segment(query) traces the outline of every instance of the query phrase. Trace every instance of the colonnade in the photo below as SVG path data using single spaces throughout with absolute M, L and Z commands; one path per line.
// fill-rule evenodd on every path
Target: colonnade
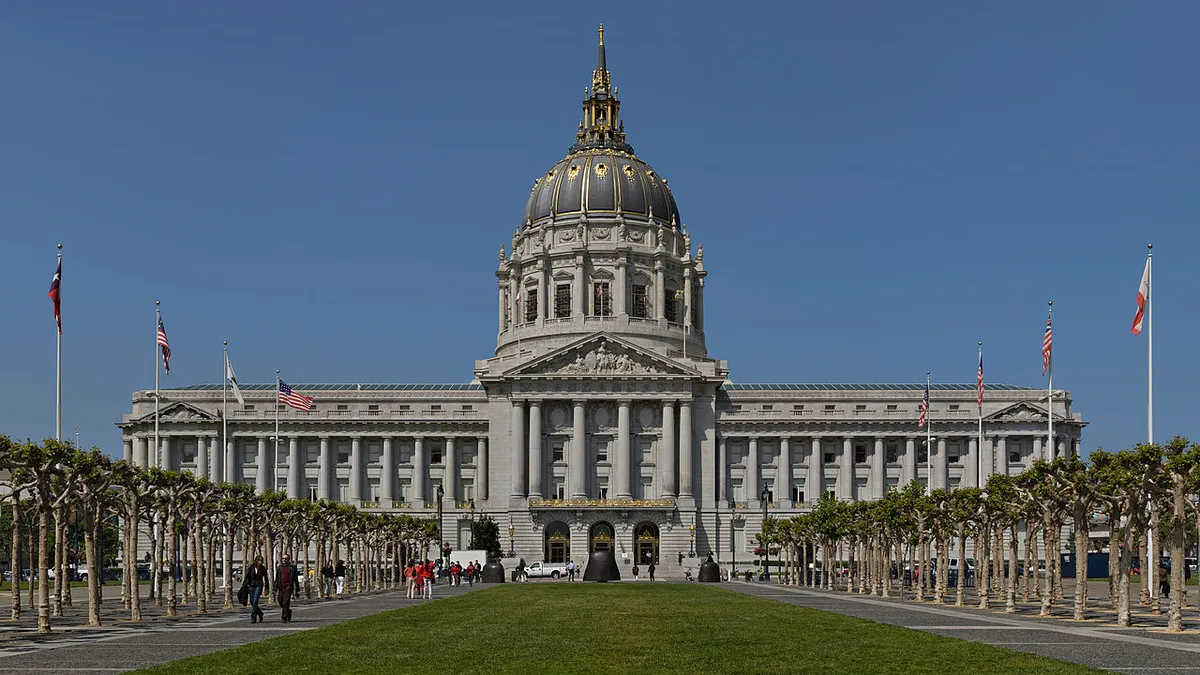
M 510 433 L 511 463 L 511 498 L 541 498 L 547 496 L 549 486 L 545 481 L 550 463 L 546 459 L 543 442 L 546 432 L 543 421 L 547 399 L 512 400 Z M 662 498 L 693 497 L 695 479 L 691 400 L 655 399 L 655 403 L 661 406 L 661 424 L 656 462 L 660 467 L 657 496 Z M 566 454 L 567 474 L 565 496 L 569 498 L 585 498 L 598 496 L 589 494 L 588 480 L 595 472 L 595 466 L 589 462 L 587 426 L 588 399 L 570 400 L 572 413 L 571 432 Z M 613 452 L 610 496 L 619 499 L 633 498 L 633 474 L 638 465 L 633 456 L 632 407 L 642 399 L 623 398 L 616 401 L 617 415 Z
M 220 451 L 220 437 L 218 431 L 200 434 L 159 434 L 159 452 L 153 452 L 154 438 L 152 434 L 124 437 L 124 459 L 144 468 L 152 466 L 175 471 L 182 470 L 182 442 L 194 439 L 196 446 L 195 463 L 189 470 L 216 482 L 243 482 L 247 463 L 236 461 L 238 442 L 255 438 L 257 450 L 253 479 L 259 494 L 275 488 L 278 478 L 275 473 L 281 459 L 286 458 L 286 494 L 293 499 L 309 498 L 306 469 L 310 466 L 301 443 L 316 438 L 319 442 L 316 495 L 321 500 L 338 500 L 336 468 L 341 464 L 334 457 L 337 439 L 349 439 L 348 484 L 348 502 L 360 506 L 367 498 L 366 447 L 370 444 L 380 444 L 380 507 L 389 508 L 396 502 L 400 466 L 409 466 L 412 472 L 409 501 L 420 508 L 436 496 L 428 490 L 431 464 L 426 443 L 433 437 L 444 441 L 443 470 L 443 498 L 452 504 L 462 498 L 461 450 L 475 443 L 475 498 L 487 500 L 489 489 L 488 442 L 484 436 L 315 435 L 281 435 L 276 455 L 273 434 L 248 435 L 241 433 L 229 436 L 225 452 Z M 411 462 L 399 464 L 396 449 L 400 438 L 410 439 L 413 447 Z

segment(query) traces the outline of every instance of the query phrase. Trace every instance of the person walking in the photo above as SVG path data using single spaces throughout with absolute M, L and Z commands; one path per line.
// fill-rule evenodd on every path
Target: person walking
M 639 573 L 640 571 L 636 561 L 632 567 L 632 571 L 633 579 L 635 582 L 639 580 Z
M 322 570 L 324 597 L 329 597 L 333 588 L 335 573 L 333 565 L 327 561 Z
M 269 590 L 268 571 L 263 562 L 263 557 L 260 555 L 255 557 L 254 562 L 244 571 L 243 584 L 248 590 L 248 597 L 251 610 L 251 624 L 262 622 L 265 615 L 259 604 L 260 598 L 265 591 Z
M 407 599 L 414 599 L 417 589 L 417 579 L 415 573 L 415 566 L 410 563 L 404 569 L 404 579 L 407 586 Z
M 292 562 L 289 554 L 282 554 L 281 563 L 276 571 L 275 580 L 276 598 L 281 610 L 281 621 L 286 623 L 291 621 L 292 616 L 291 601 L 298 593 L 300 578 L 297 566 Z
M 344 560 L 339 559 L 336 564 L 334 574 L 336 582 L 336 593 L 339 598 L 343 595 L 345 587 L 346 573 L 346 566 Z
M 575 565 L 573 560 L 569 561 L 567 567 L 568 575 L 568 581 L 572 583 L 575 579 Z
M 649 580 L 653 582 L 655 579 L 655 573 L 656 567 L 653 561 L 649 561 L 648 570 Z
M 421 568 L 421 575 L 423 587 L 423 599 L 432 599 L 432 591 L 435 574 L 435 569 L 432 561 L 427 561 Z

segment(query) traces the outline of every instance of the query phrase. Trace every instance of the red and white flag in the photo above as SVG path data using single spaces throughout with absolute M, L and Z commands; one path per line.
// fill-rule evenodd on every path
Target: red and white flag
M 1052 346 L 1052 329 L 1051 325 L 1052 315 L 1048 315 L 1048 318 L 1042 346 L 1043 366 L 1042 375 L 1045 375 L 1047 370 L 1050 366 L 1051 362 Z
M 1131 332 L 1136 335 L 1141 334 L 1142 330 L 1146 307 L 1150 292 L 1150 261 L 1148 257 L 1139 286 L 1136 299 L 1137 308 L 1134 320 L 1131 328 Z

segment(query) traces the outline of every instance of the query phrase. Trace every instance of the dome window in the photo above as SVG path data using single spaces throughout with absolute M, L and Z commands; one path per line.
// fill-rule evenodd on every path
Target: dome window
M 625 164 L 627 165 L 623 165 L 622 170 L 628 178 L 630 182 L 633 182 L 635 178 L 635 171 L 631 165 Z
M 594 283 L 594 299 L 593 316 L 602 317 L 612 316 L 612 299 L 609 281 L 600 281 Z
M 562 283 L 556 285 L 555 289 L 554 306 L 554 314 L 556 318 L 566 318 L 571 316 L 571 283 Z
M 524 322 L 534 322 L 538 317 L 538 293 L 536 288 L 531 289 L 527 289 L 525 294 L 524 311 Z
M 568 181 L 574 181 L 578 174 L 580 169 L 579 165 L 571 165 L 568 169 L 567 175 Z
M 631 307 L 630 316 L 637 318 L 649 318 L 649 310 L 647 286 L 643 284 L 633 284 L 631 294 Z
M 594 165 L 594 170 L 597 176 L 602 179 L 606 177 L 608 169 L 607 165 L 602 163 Z

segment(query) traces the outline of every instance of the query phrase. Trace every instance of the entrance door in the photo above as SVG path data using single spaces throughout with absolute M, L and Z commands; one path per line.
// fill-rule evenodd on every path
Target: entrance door
M 599 551 L 605 551 L 613 549 L 614 539 L 614 530 L 611 524 L 601 521 L 592 525 L 589 531 L 589 549 L 591 553 Z
M 554 563 L 566 563 L 570 558 L 570 535 L 568 527 L 560 521 L 556 521 L 549 524 L 545 530 L 544 553 L 544 561 Z
M 659 563 L 659 531 L 656 525 L 650 522 L 644 522 L 635 527 L 634 546 L 637 555 L 637 559 L 640 564 Z

